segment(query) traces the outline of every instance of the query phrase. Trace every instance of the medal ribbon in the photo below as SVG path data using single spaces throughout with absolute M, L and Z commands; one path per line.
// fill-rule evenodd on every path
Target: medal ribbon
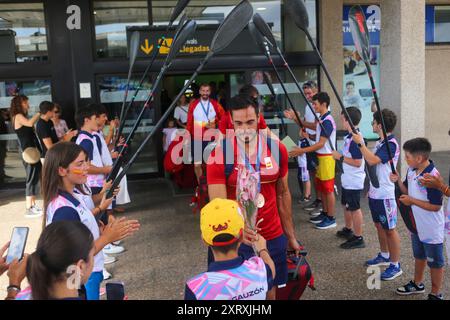
M 208 100 L 207 108 L 206 110 L 203 104 L 201 99 L 200 98 L 200 103 L 205 115 L 206 115 L 206 117 L 208 121 L 209 124 L 209 116 L 210 104 L 210 100 Z

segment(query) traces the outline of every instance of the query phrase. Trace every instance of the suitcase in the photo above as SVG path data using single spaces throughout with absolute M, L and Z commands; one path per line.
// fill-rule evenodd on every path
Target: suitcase
M 277 288 L 277 292 L 276 294 L 277 300 L 299 300 L 304 292 L 307 286 L 311 288 L 312 290 L 316 290 L 314 286 L 314 277 L 310 266 L 306 259 L 307 253 L 302 246 L 301 254 L 297 257 L 294 252 L 287 252 L 288 280 L 285 286 L 281 288 Z

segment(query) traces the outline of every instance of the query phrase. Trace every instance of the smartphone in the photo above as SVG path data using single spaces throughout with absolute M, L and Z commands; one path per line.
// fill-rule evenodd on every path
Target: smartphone
M 6 263 L 8 264 L 12 262 L 12 261 L 16 259 L 21 260 L 23 257 L 24 252 L 29 231 L 29 227 L 15 227 L 13 230 L 11 239 L 6 259 Z
M 106 284 L 106 288 L 107 300 L 124 300 L 125 297 L 125 293 L 124 286 L 123 282 L 109 282 L 107 283 Z

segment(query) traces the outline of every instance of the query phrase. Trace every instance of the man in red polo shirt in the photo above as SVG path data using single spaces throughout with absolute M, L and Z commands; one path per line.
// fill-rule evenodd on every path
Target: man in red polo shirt
M 195 100 L 190 103 L 188 111 L 187 130 L 190 133 L 192 141 L 192 151 L 194 162 L 194 168 L 197 179 L 200 184 L 200 179 L 203 174 L 202 166 L 203 160 L 203 154 L 206 146 L 210 143 L 204 135 L 207 129 L 217 129 L 220 120 L 225 112 L 222 106 L 215 100 L 210 98 L 211 90 L 209 84 L 202 84 L 199 90 L 200 98 Z
M 245 157 L 256 172 L 260 172 L 260 194 L 258 204 L 258 211 L 256 221 L 261 221 L 258 225 L 258 231 L 267 241 L 267 247 L 276 267 L 276 276 L 274 280 L 275 285 L 268 295 L 269 299 L 275 299 L 276 286 L 283 286 L 287 281 L 287 274 L 286 251 L 287 247 L 299 253 L 300 247 L 296 239 L 291 208 L 291 197 L 288 186 L 288 154 L 285 147 L 270 135 L 268 139 L 267 130 L 259 130 L 259 110 L 254 100 L 245 95 L 237 95 L 230 100 L 229 107 L 234 127 L 233 135 L 229 130 L 225 139 L 220 142 L 212 152 L 207 162 L 207 175 L 208 189 L 210 200 L 217 198 L 236 199 L 237 166 L 242 165 Z M 251 243 L 255 238 L 255 233 L 246 227 L 246 242 L 240 246 L 239 253 L 246 259 L 254 254 Z

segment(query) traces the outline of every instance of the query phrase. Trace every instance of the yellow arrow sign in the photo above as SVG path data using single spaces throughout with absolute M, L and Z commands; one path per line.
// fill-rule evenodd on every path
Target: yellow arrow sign
M 153 49 L 153 45 L 149 46 L 149 42 L 148 39 L 145 39 L 144 43 L 145 44 L 140 46 L 140 47 L 143 52 L 148 55 Z

